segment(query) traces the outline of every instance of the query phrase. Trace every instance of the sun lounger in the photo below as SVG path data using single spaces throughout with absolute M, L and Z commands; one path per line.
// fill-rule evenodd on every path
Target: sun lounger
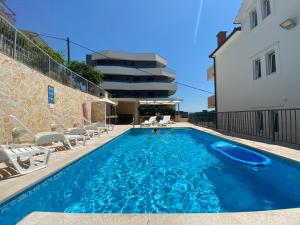
M 97 123 L 92 123 L 92 125 L 97 126 L 95 127 L 101 128 L 102 132 L 104 132 L 108 133 L 108 131 L 112 131 L 114 127 L 113 125 L 105 126 L 105 124 L 100 122 L 95 122 Z
M 72 149 L 72 147 L 70 143 L 70 139 L 69 139 L 63 134 L 56 132 L 40 132 L 35 134 L 28 128 L 18 119 L 14 116 L 13 115 L 9 115 L 10 118 L 21 127 L 21 131 L 23 132 L 24 131 L 30 134 L 34 139 L 36 143 L 36 145 L 50 145 L 54 142 L 60 142 Z
M 55 120 L 55 124 L 52 124 L 51 126 L 54 131 L 60 127 L 64 130 L 64 134 L 66 138 L 70 141 L 74 141 L 76 145 L 77 145 L 79 141 L 82 141 L 82 143 L 84 146 L 88 137 L 88 134 L 86 130 L 82 128 L 78 127 L 72 128 L 67 128 L 61 123 L 57 120 L 53 118 Z
M 86 130 L 82 128 L 68 128 L 65 132 L 65 136 L 67 136 L 75 138 L 76 144 L 78 144 L 78 141 L 82 141 L 82 144 L 85 145 L 87 139 L 89 139 L 89 136 L 87 130 Z
M 35 135 L 35 141 L 37 145 L 49 145 L 53 143 L 60 142 L 61 142 L 65 143 L 69 145 L 68 140 L 65 135 L 57 132 L 40 132 L 36 134 Z
M 49 149 L 44 147 L 38 146 L 23 147 L 13 148 L 7 145 L 1 145 L 0 148 L 0 161 L 4 162 L 7 166 L 14 166 L 17 171 L 21 174 L 26 174 L 36 170 L 44 168 L 47 164 L 50 156 L 50 151 Z M 43 154 L 43 159 L 41 163 L 40 161 L 40 157 L 38 162 L 34 161 L 34 160 L 33 156 L 40 155 Z M 21 163 L 23 159 L 28 159 L 29 161 L 29 165 L 26 165 L 26 163 L 24 163 L 26 167 L 24 167 Z
M 152 117 L 149 118 L 151 119 L 144 121 L 141 125 L 141 127 L 146 126 L 151 126 L 156 124 L 156 116 L 152 116 Z
M 104 132 L 107 132 L 108 134 L 108 129 L 104 124 L 99 122 L 95 123 L 93 123 L 84 117 L 83 118 L 84 122 L 88 125 L 85 125 L 84 128 L 88 130 L 93 132 L 98 135 L 99 138 L 100 136 L 100 134 Z
M 171 116 L 167 115 L 165 116 L 164 116 L 162 120 L 158 123 L 160 126 L 167 126 L 171 124 Z
M 99 137 L 100 137 L 101 132 L 102 134 L 102 129 L 94 125 L 86 125 L 82 128 L 86 129 L 91 136 L 96 135 Z

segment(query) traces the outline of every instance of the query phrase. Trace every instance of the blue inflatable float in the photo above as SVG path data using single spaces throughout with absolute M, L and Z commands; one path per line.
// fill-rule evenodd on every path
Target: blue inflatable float
M 246 164 L 254 166 L 266 166 L 271 164 L 271 160 L 267 157 L 261 154 L 246 148 L 229 143 L 225 142 L 217 142 L 211 145 L 211 147 L 215 150 L 221 153 L 225 156 L 235 161 Z

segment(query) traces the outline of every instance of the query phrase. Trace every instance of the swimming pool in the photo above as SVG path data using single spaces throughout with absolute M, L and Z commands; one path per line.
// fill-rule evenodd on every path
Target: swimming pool
M 203 213 L 236 212 L 280 209 L 300 207 L 300 166 L 290 161 L 269 155 L 272 161 L 271 166 L 261 167 L 254 167 L 238 163 L 217 153 L 210 148 L 211 144 L 223 139 L 192 129 L 167 129 L 161 129 L 158 135 L 152 134 L 151 129 L 132 129 L 124 134 L 103 146 L 20 195 L 0 206 L 0 224 L 10 225 L 14 224 L 28 214 L 34 211 L 86 213 Z

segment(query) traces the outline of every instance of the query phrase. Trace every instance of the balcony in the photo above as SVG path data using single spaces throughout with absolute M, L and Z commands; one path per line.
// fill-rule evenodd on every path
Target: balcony
M 175 80 L 176 78 L 176 73 L 172 71 L 168 70 L 166 70 L 163 68 L 138 68 L 140 69 L 128 67 L 114 66 L 96 66 L 95 68 L 99 70 L 105 75 L 107 74 L 112 75 L 121 75 L 140 76 L 154 76 L 152 77 L 159 76 L 164 76 L 170 78 L 171 80 Z
M 216 104 L 215 103 L 215 95 L 213 96 L 208 97 L 208 108 L 210 109 L 215 108 Z
M 135 83 L 115 82 L 110 82 L 104 81 L 101 85 L 102 88 L 106 90 L 116 90 L 135 91 L 141 91 L 145 90 L 150 91 L 168 91 L 170 94 L 171 95 L 175 93 L 177 89 L 177 85 L 174 83 L 155 82 Z
M 211 80 L 214 81 L 215 72 L 214 65 L 213 65 L 210 67 L 209 68 L 207 71 L 207 80 Z

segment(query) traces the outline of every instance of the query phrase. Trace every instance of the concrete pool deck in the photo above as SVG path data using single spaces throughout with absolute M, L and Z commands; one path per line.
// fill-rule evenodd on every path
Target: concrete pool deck
M 294 209 L 270 211 L 259 212 L 241 213 L 209 214 L 167 214 L 163 215 L 157 214 L 138 215 L 134 214 L 76 214 L 52 213 L 43 213 L 35 212 L 29 215 L 17 224 L 24 225 L 35 224 L 44 225 L 62 225 L 73 224 L 71 225 L 88 224 L 110 224 L 114 225 L 123 224 L 121 225 L 150 224 L 177 224 L 204 225 L 208 224 L 213 225 L 221 224 L 236 225 L 254 224 L 259 225 L 264 225 L 289 224 L 293 225 L 300 224 L 300 209 Z M 11 172 L 0 162 L 0 203 L 5 201 L 30 187 L 75 161 L 116 137 L 133 127 L 129 126 L 115 126 L 114 130 L 108 134 L 102 134 L 100 138 L 94 138 L 88 141 L 85 147 L 80 145 L 73 150 L 59 151 L 52 154 L 47 168 L 22 176 L 7 176 Z M 290 148 L 264 143 L 257 141 L 224 135 L 216 131 L 196 126 L 189 123 L 176 123 L 170 127 L 189 127 L 238 142 L 245 145 L 260 149 L 264 151 L 300 162 L 300 151 Z M 6 175 L 9 179 L 4 179 Z
M 266 211 L 260 212 L 238 213 L 208 214 L 75 214 L 53 213 L 33 213 L 28 216 L 21 222 L 17 225 L 93 225 L 299 225 L 300 223 L 299 209 L 288 209 L 290 210 Z

